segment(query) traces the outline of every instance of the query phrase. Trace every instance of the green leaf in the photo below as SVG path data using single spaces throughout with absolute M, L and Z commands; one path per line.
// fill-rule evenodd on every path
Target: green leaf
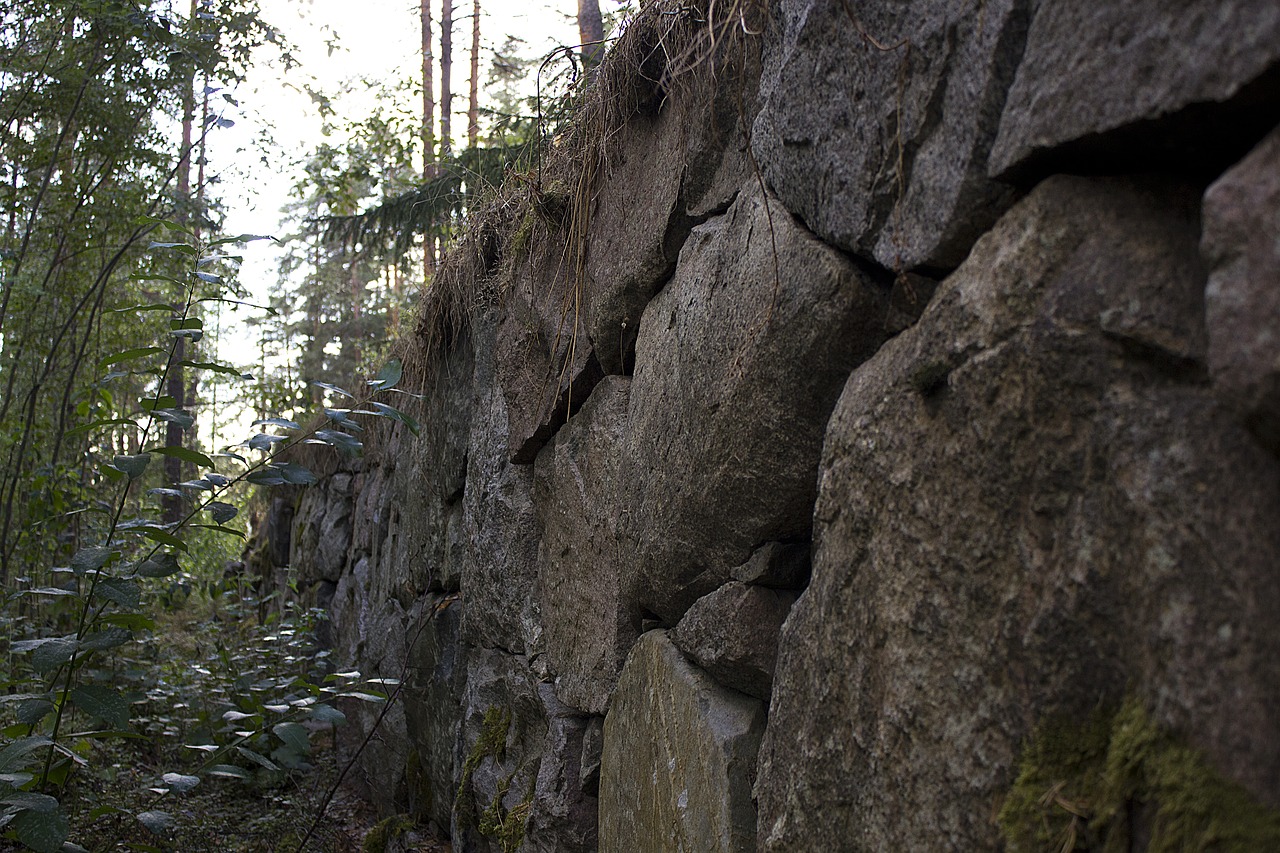
M 200 329 L 179 329 L 170 331 L 170 335 L 175 338 L 189 338 L 193 343 L 198 342 L 203 339 L 203 331 Z
M 69 825 L 67 819 L 60 810 L 41 812 L 28 810 L 20 813 L 14 820 L 11 826 L 19 841 L 37 853 L 60 853 L 69 833 Z
M 142 476 L 150 461 L 150 455 L 145 453 L 137 455 L 125 455 L 115 456 L 111 466 L 124 473 L 132 480 Z
M 279 766 L 266 757 L 259 754 L 242 746 L 235 747 L 239 753 L 243 755 L 251 761 L 270 771 L 279 771 Z
M 68 435 L 76 434 L 93 430 L 103 426 L 128 425 L 135 427 L 138 426 L 137 422 L 131 419 L 123 418 L 106 418 L 97 420 L 73 428 L 67 431 Z
M 347 391 L 335 385 L 318 381 L 314 381 L 310 384 L 324 389 L 348 398 L 355 399 L 354 395 Z
M 389 389 L 398 384 L 402 377 L 403 367 L 400 359 L 396 358 L 390 360 L 380 371 L 376 378 L 368 381 L 368 384 L 377 390 Z
M 355 455 L 362 447 L 362 443 L 349 434 L 334 430 L 318 430 L 315 434 L 316 439 L 305 443 L 322 443 L 331 445 L 347 455 Z
M 290 750 L 301 755 L 309 755 L 311 747 L 308 732 L 303 726 L 295 722 L 281 722 L 272 727 L 273 732 Z
M 178 537 L 166 532 L 152 528 L 148 528 L 143 531 L 144 536 L 156 542 L 176 548 L 185 553 L 189 552 L 189 547 Z
M 254 421 L 250 426 L 274 426 L 287 429 L 300 429 L 300 425 L 297 422 L 283 418 L 273 417 Z
M 308 708 L 307 711 L 316 722 L 328 724 L 337 726 L 345 724 L 346 720 L 345 714 L 332 706 L 324 704 L 317 704 Z
M 201 524 L 191 524 L 189 527 L 212 530 L 221 533 L 232 535 L 242 540 L 247 539 L 246 533 L 232 528 L 219 525 Z
M 156 409 L 151 413 L 158 419 L 167 422 L 176 424 L 184 430 L 190 428 L 194 423 L 194 416 L 185 410 L 171 409 Z
M 104 313 L 144 312 L 157 311 L 175 312 L 177 308 L 171 304 L 165 303 L 151 303 L 149 304 L 140 304 L 123 308 L 112 309 Z
M 138 565 L 135 574 L 142 577 L 157 578 L 167 577 L 178 572 L 180 568 L 175 555 L 171 553 L 160 553 L 150 557 Z
M 276 241 L 275 237 L 266 235 L 246 234 L 248 233 L 232 237 L 221 238 L 210 243 L 211 246 L 217 246 L 229 243 L 243 243 L 255 241 L 268 240 Z
M 176 826 L 176 821 L 170 814 L 159 811 L 144 811 L 136 815 L 136 819 L 145 827 L 154 834 L 163 836 L 172 831 Z
M 233 376 L 237 378 L 243 378 L 247 375 L 237 368 L 212 362 L 199 362 L 184 360 L 181 365 L 194 369 L 205 370 L 220 374 Z
M 140 631 L 155 630 L 155 621 L 150 616 L 140 613 L 109 613 L 100 617 L 100 622 L 129 631 Z M 90 635 L 84 639 L 87 644 L 90 638 L 99 635 Z
M 405 424 L 414 435 L 418 435 L 420 431 L 420 427 L 416 420 L 393 407 L 379 402 L 370 401 L 368 404 L 374 411 L 368 413 L 390 418 Z
M 214 463 L 208 456 L 200 452 L 179 446 L 149 448 L 148 453 L 156 453 L 207 468 L 215 468 Z
M 158 409 L 174 409 L 176 406 L 176 401 L 174 397 L 167 395 L 162 395 L 155 398 L 146 398 L 139 401 L 139 406 L 143 411 L 152 412 Z
M 201 780 L 198 776 L 185 775 L 173 772 L 163 774 L 162 779 L 165 784 L 168 785 L 170 790 L 179 793 L 184 793 L 191 790 L 199 784 Z
M 38 673 L 43 674 L 69 661 L 77 647 L 77 642 L 75 636 L 65 636 L 13 642 L 10 648 L 15 652 L 32 651 L 31 664 Z
M 202 319 L 198 317 L 188 317 L 186 318 L 171 319 L 170 324 L 171 330 L 194 330 L 203 329 L 204 325 Z
M 99 363 L 99 368 L 105 368 L 120 362 L 146 356 L 166 352 L 163 348 L 156 346 L 149 346 L 145 347 L 134 348 L 114 353 L 103 358 Z
M 73 689 L 70 694 L 71 702 L 91 717 L 98 719 L 117 729 L 127 729 L 129 725 L 129 706 L 121 694 L 112 688 L 100 685 L 83 685 Z
M 46 716 L 54 710 L 54 704 L 47 699 L 38 698 L 25 700 L 19 704 L 16 714 L 17 721 L 22 724 L 32 726 L 39 724 Z
M 113 602 L 127 609 L 135 609 L 140 605 L 141 597 L 141 586 L 132 580 L 120 578 L 103 578 L 98 583 L 95 589 L 95 594 L 105 599 Z
M 278 436 L 264 433 L 260 433 L 253 436 L 244 443 L 250 449 L 264 451 L 270 451 L 274 444 L 288 440 L 288 436 Z
M 214 501 L 205 505 L 203 508 L 209 512 L 216 524 L 221 525 L 235 518 L 239 512 L 238 508 L 233 505 L 224 502 Z
M 267 486 L 272 486 L 281 485 L 286 482 L 282 474 L 270 467 L 256 470 L 248 473 L 245 478 L 248 482 L 256 485 Z
M 27 766 L 26 759 L 32 753 L 53 743 L 48 737 L 38 735 L 20 738 L 0 750 L 0 773 L 8 773 L 22 770 Z
M 19 809 L 24 809 L 44 813 L 52 812 L 58 809 L 59 803 L 57 799 L 51 796 L 30 792 L 11 792 L 0 797 L 0 804 L 5 804 L 13 806 Z
M 105 630 L 90 633 L 85 635 L 80 642 L 80 648 L 90 651 L 104 651 L 124 645 L 133 639 L 133 634 L 125 627 L 110 625 Z M 109 622 L 110 616 L 103 616 L 100 621 Z
M 147 246 L 148 250 L 161 249 L 172 249 L 180 252 L 184 254 L 197 255 L 196 247 L 184 242 L 165 242 L 153 241 Z
M 100 569 L 109 562 L 113 555 L 118 556 L 119 552 L 109 548 L 99 547 L 83 548 L 73 556 L 70 562 L 71 567 L 77 574 Z
M 310 485 L 317 482 L 317 477 L 309 470 L 303 466 L 291 462 L 280 464 L 272 464 L 271 467 L 278 471 L 287 483 L 298 485 Z

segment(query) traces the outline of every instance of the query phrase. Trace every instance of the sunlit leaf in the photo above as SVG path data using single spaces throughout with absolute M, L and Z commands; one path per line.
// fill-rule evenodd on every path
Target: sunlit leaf
M 211 765 L 207 771 L 208 775 L 217 777 L 241 779 L 242 780 L 250 778 L 250 774 L 243 769 L 232 765 L 221 764 Z
M 148 246 L 148 250 L 159 249 L 172 249 L 181 252 L 185 254 L 196 255 L 197 253 L 196 247 L 184 242 L 170 242 L 152 241 Z
M 203 524 L 192 524 L 188 526 L 195 528 L 211 530 L 221 533 L 232 535 L 243 540 L 247 538 L 244 532 L 231 528 L 219 525 Z
M 235 747 L 239 753 L 243 755 L 251 761 L 263 767 L 268 770 L 275 771 L 280 770 L 279 766 L 266 757 L 259 754 L 242 746 Z
M 219 283 L 222 281 L 222 277 L 218 274 L 201 271 L 197 271 L 196 276 L 202 281 L 208 283 Z
M 313 380 L 312 385 L 319 387 L 348 398 L 355 399 L 354 395 L 344 389 L 332 384 Z
M 143 411 L 152 412 L 158 409 L 172 409 L 176 407 L 176 401 L 174 397 L 167 395 L 162 395 L 155 398 L 144 398 L 139 401 L 139 406 Z
M 145 312 L 160 311 L 173 312 L 177 310 L 175 306 L 167 303 L 150 303 L 148 304 L 140 304 L 123 308 L 111 309 L 103 313 Z
M 418 435 L 420 431 L 420 427 L 416 420 L 393 407 L 379 402 L 371 401 L 368 404 L 373 410 L 371 414 L 387 417 L 405 424 L 414 435 Z
M 184 360 L 182 363 L 184 366 L 199 370 L 205 370 L 224 375 L 229 375 L 239 379 L 247 378 L 252 378 L 250 375 L 243 373 L 240 369 L 212 362 L 202 362 L 188 361 Z
M 255 421 L 250 425 L 255 426 L 274 426 L 287 429 L 299 429 L 300 425 L 297 422 L 282 418 L 274 417 Z
M 227 485 L 230 481 L 228 478 L 220 474 L 209 472 L 203 478 L 216 487 L 221 487 Z
M 184 541 L 170 533 L 152 528 L 143 531 L 144 536 L 156 542 L 176 548 L 184 553 L 189 552 L 189 548 Z
M 126 425 L 137 427 L 137 422 L 131 419 L 123 418 L 106 418 L 96 420 L 87 424 L 81 425 L 68 430 L 68 435 L 91 431 L 103 426 L 109 426 Z
M 195 420 L 193 415 L 185 410 L 171 409 L 156 409 L 152 413 L 157 419 L 177 425 L 184 430 L 189 428 L 193 425 Z
M 162 774 L 162 779 L 169 789 L 178 793 L 184 793 L 197 786 L 200 782 L 199 777 L 195 776 L 180 774 L 175 772 L 170 772 Z
M 251 437 L 245 444 L 249 448 L 254 450 L 269 451 L 272 447 L 276 443 L 288 440 L 288 436 L 277 436 L 264 433 L 260 433 Z

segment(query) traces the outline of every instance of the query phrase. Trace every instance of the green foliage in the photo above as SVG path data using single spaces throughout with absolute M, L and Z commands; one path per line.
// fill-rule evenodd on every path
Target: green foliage
M 1128 851 L 1134 842 L 1135 814 L 1148 826 L 1150 851 L 1248 851 L 1280 848 L 1280 815 L 1258 803 L 1241 787 L 1220 777 L 1196 751 L 1153 723 L 1138 700 L 1129 697 L 1118 709 L 1099 709 L 1084 724 L 1055 720 L 1042 726 L 1022 753 L 1018 777 L 997 818 L 1010 851 Z

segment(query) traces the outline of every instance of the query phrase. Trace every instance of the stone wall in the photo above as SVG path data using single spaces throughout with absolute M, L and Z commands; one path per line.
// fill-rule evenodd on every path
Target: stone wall
M 406 679 L 402 700 L 361 758 L 361 780 L 380 807 L 434 821 L 460 851 L 1013 850 L 1038 835 L 1003 806 L 1019 778 L 1046 778 L 1042 835 L 1063 825 L 1082 844 L 1211 844 L 1224 818 L 1173 787 L 1105 787 L 1080 769 L 1029 766 L 1045 731 L 1134 705 L 1220 789 L 1249 804 L 1255 850 L 1280 845 L 1280 630 L 1280 107 L 1280 6 L 1268 0 L 1081 2 L 1050 0 L 778 0 L 767 10 L 740 2 L 724 20 L 688 4 L 649 3 L 599 71 L 596 93 L 545 169 L 482 210 L 425 295 L 421 326 L 400 348 L 424 398 L 413 408 L 423 430 L 374 433 L 358 470 L 336 471 L 300 501 L 289 556 L 297 577 L 330 607 L 337 658 L 371 676 Z M 355 744 L 373 717 L 353 708 Z

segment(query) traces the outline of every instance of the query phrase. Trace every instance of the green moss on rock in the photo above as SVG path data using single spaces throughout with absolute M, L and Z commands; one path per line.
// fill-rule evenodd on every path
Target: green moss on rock
M 1147 852 L 1280 850 L 1280 814 L 1259 804 L 1245 789 L 1214 772 L 1199 753 L 1154 724 L 1138 700 L 1129 698 L 1117 709 L 1099 709 L 1083 724 L 1059 720 L 1044 723 L 1022 753 L 1018 776 L 999 813 L 999 824 L 1010 851 L 1092 851 L 1121 853 L 1146 840 Z
M 512 716 L 511 710 L 492 706 L 484 712 L 480 733 L 475 743 L 464 761 L 454 804 L 454 811 L 460 824 L 466 826 L 479 826 L 476 806 L 470 783 L 475 770 L 485 758 L 491 757 L 498 761 L 503 759 Z
M 384 853 L 389 842 L 413 828 L 415 822 L 406 815 L 395 815 L 385 819 L 374 826 L 366 836 L 361 848 L 362 853 Z

